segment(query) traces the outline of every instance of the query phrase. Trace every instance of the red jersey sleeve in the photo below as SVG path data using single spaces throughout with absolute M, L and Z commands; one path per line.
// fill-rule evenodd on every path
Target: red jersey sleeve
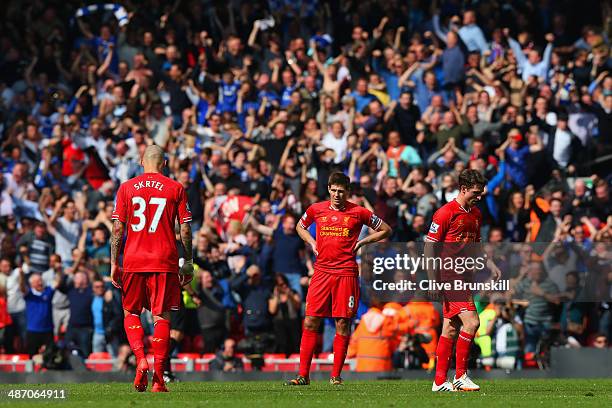
M 125 188 L 123 183 L 119 188 L 116 197 L 115 202 L 115 206 L 111 218 L 113 220 L 117 220 L 123 223 L 127 223 L 128 205 L 127 201 L 125 197 Z
M 315 220 L 315 211 L 311 205 L 305 212 L 300 219 L 299 223 L 301 227 L 305 228 L 303 229 L 308 229 L 310 226 Z
M 443 207 L 434 213 L 432 221 L 430 228 L 426 237 L 426 241 L 435 242 L 444 242 L 447 233 L 449 228 L 450 222 L 450 213 Z
M 180 224 L 187 223 L 192 221 L 192 214 L 189 206 L 186 192 L 184 188 L 180 186 L 178 194 L 179 194 L 178 201 L 178 215 Z
M 378 230 L 382 224 L 382 219 L 377 216 L 372 212 L 364 207 L 360 207 L 360 212 L 361 222 L 365 225 L 373 229 L 374 230 Z

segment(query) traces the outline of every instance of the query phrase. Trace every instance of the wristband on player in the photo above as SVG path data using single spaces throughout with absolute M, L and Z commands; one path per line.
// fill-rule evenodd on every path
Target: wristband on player
M 193 258 L 192 258 L 188 260 L 184 258 L 180 258 L 178 263 L 180 268 L 186 264 L 193 264 Z

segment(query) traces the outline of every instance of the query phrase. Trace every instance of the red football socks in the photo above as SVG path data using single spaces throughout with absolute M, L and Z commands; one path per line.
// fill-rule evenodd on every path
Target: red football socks
M 302 335 L 300 347 L 300 360 L 299 375 L 309 379 L 309 374 L 312 360 L 314 352 L 316 345 L 317 337 L 317 333 L 310 330 L 304 329 Z
M 459 378 L 466 373 L 469 359 L 470 348 L 474 335 L 461 331 L 458 336 L 456 348 L 456 371 L 455 378 Z
M 170 333 L 170 320 L 160 319 L 154 323 L 154 331 L 152 341 L 152 349 L 154 357 L 154 365 L 155 375 L 161 380 L 162 384 L 164 380 L 160 378 L 163 375 L 165 363 L 169 349 L 168 348 Z
M 128 314 L 124 319 L 124 327 L 129 344 L 138 362 L 145 357 L 144 343 L 143 342 L 144 336 L 144 332 L 140 318 L 140 316 L 132 314 Z
M 436 350 L 436 361 L 435 384 L 440 385 L 447 381 L 447 372 L 449 367 L 449 363 L 452 351 L 453 345 L 453 340 L 442 335 L 439 339 L 438 344 Z
M 333 346 L 334 358 L 333 368 L 331 376 L 334 377 L 339 377 L 343 368 L 350 340 L 350 336 L 346 336 L 338 334 L 336 334 L 334 340 Z

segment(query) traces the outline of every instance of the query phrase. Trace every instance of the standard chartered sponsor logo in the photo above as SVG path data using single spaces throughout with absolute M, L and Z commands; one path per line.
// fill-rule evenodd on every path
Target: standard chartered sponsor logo
M 335 226 L 322 226 L 319 232 L 319 236 L 327 236 L 344 237 L 348 237 L 349 235 L 350 230 L 349 229 L 345 227 Z

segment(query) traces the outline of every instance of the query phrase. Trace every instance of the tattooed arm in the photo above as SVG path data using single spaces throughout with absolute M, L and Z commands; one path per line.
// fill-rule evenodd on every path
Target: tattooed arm
M 192 245 L 192 231 L 191 227 L 189 223 L 184 223 L 180 225 L 180 233 L 181 241 L 183 245 L 185 252 L 185 258 L 186 262 L 193 260 Z
M 181 284 L 184 285 L 190 283 L 193 277 L 194 270 L 193 265 L 192 237 L 192 232 L 191 227 L 189 223 L 182 223 L 180 226 L 180 233 L 181 241 L 183 245 L 185 253 L 184 257 L 185 261 L 183 265 L 180 270 L 180 274 Z
M 111 279 L 112 283 L 115 287 L 120 288 L 121 286 L 118 261 L 120 248 L 124 230 L 124 224 L 118 220 L 113 220 L 113 227 L 110 242 L 111 240 Z

